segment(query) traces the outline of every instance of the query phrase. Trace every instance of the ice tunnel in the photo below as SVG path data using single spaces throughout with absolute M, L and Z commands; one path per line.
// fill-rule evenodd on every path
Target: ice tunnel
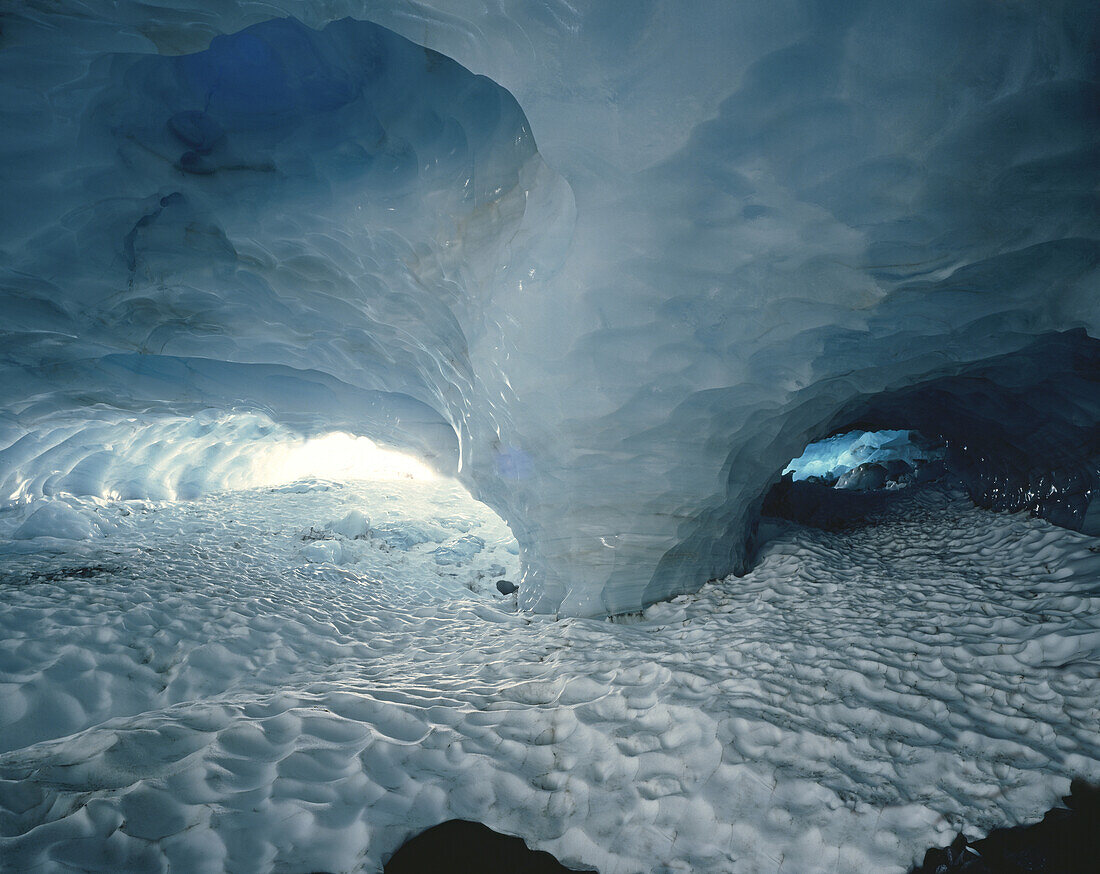
M 220 487 L 217 448 L 199 468 L 172 471 L 170 443 L 215 439 L 179 422 L 239 415 L 303 438 L 340 429 L 404 449 L 460 479 L 507 521 L 519 541 L 524 568 L 520 603 L 535 610 L 585 616 L 627 612 L 747 568 L 762 503 L 786 464 L 816 438 L 883 424 L 944 436 L 950 464 L 981 504 L 1033 511 L 1065 527 L 1100 532 L 1100 208 L 1100 126 L 1096 4 L 1084 2 L 712 2 L 564 3 L 308 2 L 86 3 L 22 4 L 3 11 L 0 246 L 3 342 L 0 469 L 5 501 L 61 490 L 130 494 L 182 483 L 186 494 Z M 157 463 L 116 465 L 125 446 Z M 220 442 L 267 439 L 245 427 Z
M 1084 0 L 506 0 L 28 0 L 0 5 L 0 870 L 47 871 L 365 872 L 462 862 L 618 873 L 910 872 L 1015 847 L 997 828 L 1036 821 L 1062 797 L 1069 808 L 1039 830 L 1069 851 L 1070 832 L 1099 833 L 1100 718 L 1100 5 Z

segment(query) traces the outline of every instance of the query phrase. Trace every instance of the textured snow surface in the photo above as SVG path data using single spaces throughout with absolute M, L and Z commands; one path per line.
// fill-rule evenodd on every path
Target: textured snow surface
M 0 515 L 4 570 L 0 606 L 0 858 L 6 871 L 373 871 L 410 836 L 452 817 L 480 821 L 580 867 L 616 872 L 901 872 L 932 844 L 1040 815 L 1076 776 L 1100 779 L 1100 541 L 1032 518 L 977 510 L 962 492 L 935 486 L 892 493 L 870 526 L 839 533 L 786 526 L 767 546 L 756 569 L 616 622 L 525 615 L 492 582 L 519 569 L 515 543 L 501 522 L 447 481 L 372 484 L 303 483 L 179 504 L 67 500 L 71 512 L 104 529 L 87 540 L 8 539 L 33 508 L 15 508 Z M 340 547 L 336 561 L 309 554 L 318 545 Z
M 630 611 L 746 567 L 759 503 L 785 464 L 815 438 L 856 427 L 916 427 L 970 448 L 970 492 L 996 506 L 1031 507 L 1073 527 L 1100 530 L 1098 454 L 1100 330 L 1100 121 L 1095 56 L 1100 10 L 1094 1 L 722 0 L 604 0 L 497 2 L 478 0 L 157 0 L 35 0 L 6 7 L 0 65 L 0 303 L 4 314 L 0 379 L 0 469 L 47 495 L 58 465 L 98 451 L 96 431 L 207 411 L 259 413 L 306 436 L 339 428 L 405 447 L 461 479 L 508 521 L 522 548 L 525 606 L 579 616 Z M 924 422 L 865 421 L 877 398 L 919 387 Z M 32 451 L 63 429 L 88 430 L 57 453 Z M 1022 360 L 989 378 L 988 362 L 1017 354 Z

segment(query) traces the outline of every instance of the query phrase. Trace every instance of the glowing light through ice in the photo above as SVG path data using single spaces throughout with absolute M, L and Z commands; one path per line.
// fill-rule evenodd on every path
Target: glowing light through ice
M 368 480 L 403 479 L 429 480 L 437 478 L 435 472 L 419 460 L 394 450 L 382 448 L 368 438 L 340 432 L 335 432 L 308 440 L 284 449 L 280 457 L 273 458 L 268 467 L 269 483 L 274 484 L 310 478 L 341 480 L 355 479 Z
M 907 430 L 881 430 L 872 432 L 854 431 L 834 436 L 809 444 L 801 456 L 792 460 L 783 473 L 792 473 L 795 482 L 812 476 L 834 481 L 848 471 L 863 463 L 884 462 L 896 459 L 912 464 L 919 460 L 929 460 L 943 456 L 941 452 L 931 452 L 914 440 L 914 432 Z
M 193 416 L 119 420 L 62 421 L 36 432 L 20 432 L 7 450 L 0 450 L 0 504 L 27 503 L 37 497 L 64 494 L 111 499 L 190 500 L 215 492 L 279 485 L 305 478 L 352 480 L 437 479 L 435 472 L 416 458 L 382 446 L 367 438 L 338 431 L 307 438 L 257 412 L 205 411 Z

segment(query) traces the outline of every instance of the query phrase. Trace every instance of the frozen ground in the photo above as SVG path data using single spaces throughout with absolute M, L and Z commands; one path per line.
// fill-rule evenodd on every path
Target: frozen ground
M 468 818 L 515 835 L 575 866 L 615 872 L 902 872 L 933 844 L 1041 815 L 1077 776 L 1100 779 L 1100 541 L 1032 519 L 977 510 L 959 493 L 940 487 L 899 491 L 873 525 L 838 533 L 789 526 L 768 544 L 756 569 L 619 622 L 526 615 L 495 590 L 495 579 L 517 573 L 515 547 L 503 525 L 447 481 L 340 485 L 322 482 L 240 492 L 179 504 L 59 502 L 7 511 L 0 520 L 0 861 L 4 871 L 375 871 L 405 839 L 445 819 Z M 75 539 L 32 536 L 52 529 Z

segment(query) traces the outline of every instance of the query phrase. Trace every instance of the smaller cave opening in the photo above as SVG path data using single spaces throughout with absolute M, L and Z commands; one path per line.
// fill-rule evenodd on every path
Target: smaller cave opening
M 943 440 L 945 469 L 979 507 L 1006 512 L 1026 511 L 1064 528 L 1096 536 L 1100 531 L 1100 409 L 1100 342 L 1080 330 L 1042 335 L 1016 351 L 968 363 L 953 362 L 921 382 L 855 398 L 819 424 L 816 432 L 838 437 L 858 428 L 871 432 L 887 425 Z M 792 502 L 790 485 L 781 481 L 766 502 L 765 515 L 788 517 Z M 793 490 L 795 504 L 808 490 L 802 487 Z M 841 489 L 824 493 L 834 499 Z
M 947 446 L 942 439 L 913 429 L 863 428 L 842 431 L 812 442 L 783 469 L 782 477 L 766 495 L 761 515 L 832 530 L 861 526 L 898 491 L 940 480 L 946 475 Z
M 567 868 L 549 853 L 530 849 L 521 838 L 502 834 L 479 823 L 462 820 L 451 820 L 430 828 L 408 840 L 384 866 L 384 874 L 437 874 L 444 871 L 453 874 L 511 874 L 522 871 L 531 874 L 568 874 L 576 869 Z M 594 870 L 588 869 L 587 874 L 598 874 Z
M 794 482 L 816 483 L 838 489 L 862 491 L 902 488 L 928 476 L 931 463 L 943 460 L 945 452 L 943 441 L 928 438 L 915 430 L 883 429 L 879 430 L 855 430 L 834 435 L 808 444 L 802 455 L 792 460 L 783 471 L 784 475 L 790 473 Z

